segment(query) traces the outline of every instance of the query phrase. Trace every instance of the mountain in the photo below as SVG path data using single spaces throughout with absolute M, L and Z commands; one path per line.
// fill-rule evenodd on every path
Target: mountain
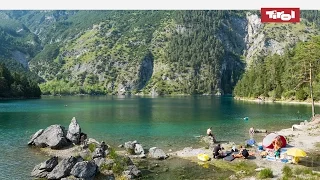
M 266 56 L 275 54 L 284 55 L 287 49 L 291 49 L 300 41 L 306 41 L 319 34 L 317 11 L 302 12 L 302 22 L 294 24 L 261 24 L 258 11 L 0 11 L 2 21 L 10 21 L 11 28 L 1 25 L 2 31 L 0 38 L 7 38 L 7 41 L 0 41 L 6 49 L 0 49 L 0 52 L 8 52 L 3 56 L 6 62 L 14 62 L 23 66 L 26 71 L 36 75 L 41 78 L 41 89 L 44 94 L 76 94 L 80 93 L 97 94 L 150 94 L 155 95 L 178 94 L 231 94 L 234 88 L 244 72 L 248 71 L 257 64 L 261 64 Z M 25 58 L 21 61 L 12 54 L 18 50 Z M 12 44 L 10 38 L 22 44 L 20 45 Z M 12 69 L 17 69 L 14 65 Z

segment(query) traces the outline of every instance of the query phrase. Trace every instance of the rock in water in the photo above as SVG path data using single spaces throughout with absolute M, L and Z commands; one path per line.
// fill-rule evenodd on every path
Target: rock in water
M 149 149 L 149 155 L 151 158 L 160 159 L 166 159 L 168 157 L 164 152 L 163 150 L 156 147 L 153 147 Z
M 89 179 L 93 179 L 97 171 L 97 165 L 93 162 L 95 161 L 82 161 L 84 162 L 79 162 L 75 164 L 71 171 L 71 175 L 72 175 L 79 178 Z
M 44 131 L 45 130 L 41 129 L 39 130 L 33 135 L 28 143 L 28 145 L 33 145 L 35 139 L 41 135 Z
M 60 179 L 64 177 L 66 177 L 70 175 L 71 170 L 77 162 L 77 159 L 75 157 L 71 156 L 71 157 L 64 159 L 47 175 L 48 180 L 49 179 Z
M 36 138 L 34 140 L 32 144 L 39 147 L 47 147 L 47 146 L 53 149 L 60 149 L 68 145 L 68 142 L 65 136 L 65 132 L 64 127 L 63 127 L 60 125 L 51 125 L 45 129 L 43 133 Z
M 36 167 L 32 170 L 31 175 L 31 176 L 39 178 L 44 178 L 48 175 L 47 174 L 51 172 L 58 163 L 58 157 L 56 156 L 53 157 L 35 166 Z
M 79 144 L 80 143 L 80 139 L 81 129 L 74 116 L 73 119 L 72 119 L 68 129 L 67 135 L 67 139 L 68 139 L 72 142 L 76 144 Z

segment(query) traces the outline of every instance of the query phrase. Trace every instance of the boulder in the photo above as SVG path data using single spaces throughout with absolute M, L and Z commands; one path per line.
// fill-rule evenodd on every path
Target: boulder
M 137 141 L 127 141 L 129 142 L 125 142 L 124 148 L 131 154 L 133 154 L 135 151 L 135 146 L 137 143 Z
M 149 149 L 149 155 L 151 158 L 160 159 L 166 159 L 168 157 L 164 152 L 163 150 L 156 147 L 153 147 Z
M 68 129 L 67 136 L 66 135 L 67 139 L 68 139 L 75 144 L 80 144 L 80 139 L 81 129 L 74 116 L 73 119 L 72 119 Z
M 35 166 L 31 173 L 31 176 L 39 178 L 44 178 L 49 174 L 47 173 L 51 172 L 58 163 L 58 157 L 56 156 L 54 156 L 44 162 L 41 163 Z
M 33 144 L 38 147 L 49 147 L 53 149 L 60 149 L 68 145 L 68 142 L 65 136 L 65 132 L 64 127 L 63 127 L 60 125 L 52 125 L 48 127 L 36 138 L 35 138 L 32 144 Z
M 81 162 L 77 162 L 74 166 L 71 171 L 71 175 L 72 175 L 79 178 L 89 179 L 93 179 L 97 171 L 97 166 L 94 161 L 83 161 Z
M 28 145 L 33 145 L 34 140 L 41 135 L 44 131 L 45 130 L 41 129 L 39 130 L 33 135 L 28 143 Z
M 145 153 L 143 148 L 141 144 L 135 144 L 135 149 L 134 150 L 135 154 L 140 155 L 144 155 Z
M 70 175 L 71 170 L 77 162 L 77 159 L 75 157 L 71 156 L 68 158 L 64 159 L 56 166 L 55 167 L 47 176 L 48 179 L 60 179 L 66 177 Z
M 124 176 L 129 179 L 133 179 L 141 176 L 141 171 L 134 165 L 129 165 L 128 168 L 128 170 L 123 171 L 122 175 L 123 173 L 123 177 Z

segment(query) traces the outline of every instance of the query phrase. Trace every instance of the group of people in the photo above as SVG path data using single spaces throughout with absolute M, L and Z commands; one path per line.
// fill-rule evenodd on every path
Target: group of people
M 232 154 L 233 157 L 236 158 L 247 158 L 252 155 L 254 155 L 254 153 L 253 152 L 249 152 L 244 146 L 240 146 L 239 150 L 237 150 L 234 146 L 231 151 L 232 152 L 240 152 L 236 154 Z M 216 144 L 218 145 L 214 147 L 213 152 L 213 156 L 215 159 L 220 158 L 222 158 L 226 156 L 225 152 L 224 154 L 223 152 L 224 148 L 219 144 Z M 212 132 L 212 127 L 211 127 L 207 129 L 207 136 L 208 136 L 212 137 L 214 141 L 216 141 L 213 133 Z M 255 132 L 255 131 L 253 127 L 252 126 L 249 130 L 249 134 L 252 139 Z
M 240 146 L 239 150 L 234 147 L 232 148 L 231 153 L 234 152 L 239 152 L 231 155 L 235 158 L 248 158 L 250 156 L 254 155 L 254 152 L 249 152 L 244 146 Z M 217 159 L 219 158 L 223 158 L 227 156 L 227 154 L 223 153 L 224 148 L 219 144 L 218 145 L 214 147 L 213 152 L 213 158 Z

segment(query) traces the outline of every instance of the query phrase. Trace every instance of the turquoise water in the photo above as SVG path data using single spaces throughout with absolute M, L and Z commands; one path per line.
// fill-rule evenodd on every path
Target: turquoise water
M 218 140 L 223 141 L 245 141 L 248 137 L 248 129 L 252 126 L 267 129 L 271 131 L 289 127 L 293 124 L 308 118 L 312 111 L 309 105 L 267 104 L 259 104 L 252 102 L 237 101 L 230 97 L 197 96 L 193 97 L 160 97 L 156 98 L 146 97 L 117 97 L 107 96 L 85 97 L 45 97 L 41 99 L 27 100 L 12 100 L 0 101 L 0 145 L 1 149 L 0 156 L 0 179 L 28 179 L 33 167 L 46 158 L 26 146 L 31 135 L 41 128 L 54 124 L 61 124 L 67 128 L 72 117 L 76 117 L 83 131 L 99 141 L 103 140 L 109 144 L 115 146 L 131 140 L 137 140 L 146 148 L 156 146 L 166 150 L 170 149 L 174 150 L 188 146 L 196 147 L 198 140 L 197 136 L 205 134 L 207 128 L 212 126 Z M 244 121 L 243 117 L 249 117 L 249 121 Z M 316 112 L 319 112 L 319 107 L 316 107 Z

